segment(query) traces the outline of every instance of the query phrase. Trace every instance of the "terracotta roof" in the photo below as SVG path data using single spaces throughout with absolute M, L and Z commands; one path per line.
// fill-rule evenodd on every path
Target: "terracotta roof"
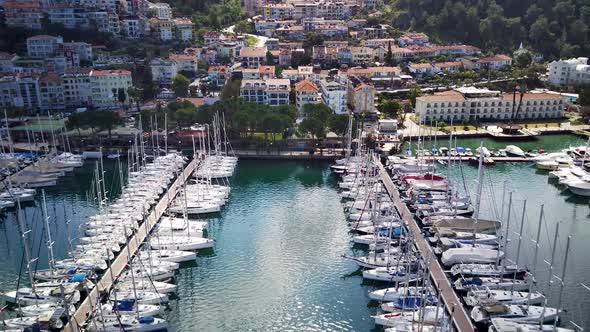
M 432 66 L 432 64 L 430 63 L 411 63 L 407 66 L 416 69 L 427 68 L 431 68 Z
M 169 59 L 172 60 L 195 60 L 195 58 L 193 55 L 185 54 L 176 54 L 172 53 L 169 55 Z
M 525 93 L 523 96 L 523 100 L 542 99 L 555 99 L 557 100 L 562 99 L 562 96 L 558 94 L 544 93 Z M 503 99 L 508 99 L 512 100 L 512 93 L 503 93 L 502 95 Z M 517 92 L 517 102 L 519 98 L 519 95 Z
M 240 56 L 243 57 L 264 57 L 266 56 L 267 48 L 265 47 L 242 47 L 240 51 Z
M 127 70 L 124 70 L 120 69 L 118 70 L 92 70 L 90 73 L 91 76 L 97 76 L 116 75 L 127 75 L 131 76 L 131 72 Z
M 318 92 L 319 90 L 319 88 L 312 82 L 308 80 L 302 80 L 295 85 L 295 88 L 297 92 Z
M 448 101 L 456 101 L 465 100 L 465 99 L 464 95 L 457 91 L 451 90 L 450 91 L 440 92 L 441 93 L 436 93 L 432 95 L 417 97 L 417 100 L 429 102 Z
M 23 0 L 7 0 L 1 5 L 6 9 L 23 9 L 27 8 L 30 9 L 40 9 L 40 5 L 39 1 Z
M 210 66 L 208 69 L 208 73 L 223 73 L 227 72 L 228 69 L 227 66 L 217 65 L 219 66 Z
M 451 61 L 449 62 L 443 62 L 435 63 L 434 65 L 440 68 L 445 67 L 460 66 L 463 64 L 459 61 Z
M 275 70 L 275 66 L 259 66 L 257 70 L 259 74 L 274 74 Z
M 50 35 L 46 35 L 40 34 L 42 35 L 37 35 L 27 38 L 27 40 L 37 40 L 52 39 L 56 39 L 61 37 L 52 36 Z
M 503 61 L 508 61 L 512 60 L 512 58 L 506 55 L 505 55 L 499 54 L 501 55 L 497 55 L 489 57 L 484 57 L 479 59 L 479 62 L 488 63 L 488 62 Z

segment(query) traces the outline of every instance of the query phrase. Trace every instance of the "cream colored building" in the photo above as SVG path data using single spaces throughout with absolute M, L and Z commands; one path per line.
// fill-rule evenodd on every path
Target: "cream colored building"
M 416 98 L 416 118 L 422 122 L 441 121 L 458 123 L 464 121 L 479 121 L 508 120 L 514 117 L 518 119 L 536 119 L 559 118 L 563 116 L 565 104 L 561 95 L 545 93 L 524 93 L 520 110 L 516 115 L 520 98 L 518 92 L 514 103 L 513 94 L 490 90 L 469 87 L 433 94 Z
M 127 70 L 92 70 L 90 73 L 90 80 L 92 88 L 92 101 L 95 108 L 102 109 L 115 108 L 122 105 L 129 105 L 130 102 L 128 94 L 128 90 L 132 85 L 132 81 L 131 72 Z M 118 100 L 119 90 L 125 91 L 125 101 L 122 103 Z

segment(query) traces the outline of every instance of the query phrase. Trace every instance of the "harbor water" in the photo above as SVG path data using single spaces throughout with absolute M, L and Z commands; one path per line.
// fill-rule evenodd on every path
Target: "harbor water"
M 369 304 L 367 293 L 375 288 L 373 284 L 364 283 L 355 263 L 342 256 L 363 253 L 353 252 L 337 188 L 337 179 L 330 171 L 327 163 L 286 161 L 240 161 L 231 182 L 232 191 L 228 204 L 221 214 L 210 218 L 210 236 L 216 240 L 214 250 L 201 252 L 196 262 L 182 267 L 177 276 L 178 294 L 170 303 L 165 315 L 172 331 L 371 331 L 375 327 L 371 316 L 377 312 L 377 306 Z M 536 275 L 538 290 L 549 291 L 548 305 L 556 305 L 560 283 L 555 277 L 549 290 L 549 260 L 556 222 L 561 224 L 553 274 L 560 275 L 567 235 L 573 234 L 570 257 L 566 273 L 563 305 L 567 310 L 565 320 L 571 320 L 590 329 L 590 292 L 580 284 L 590 285 L 590 266 L 587 262 L 587 253 L 590 249 L 590 212 L 588 199 L 574 196 L 548 180 L 547 174 L 536 170 L 531 163 L 499 163 L 485 169 L 481 217 L 494 218 L 506 217 L 508 192 L 513 190 L 513 196 L 508 257 L 514 260 L 516 256 L 523 201 L 527 201 L 519 263 L 531 267 L 540 206 L 545 203 L 545 210 Z M 57 254 L 64 258 L 68 247 L 68 231 L 75 238 L 85 217 L 96 212 L 96 203 L 86 200 L 95 165 L 90 164 L 59 180 L 58 187 L 47 189 L 47 206 Z M 19 271 L 22 276 L 20 283 L 26 285 L 26 267 L 21 265 L 23 252 L 14 210 L 4 212 L 0 226 L 0 253 L 3 258 L 0 268 L 0 290 L 5 291 L 17 286 Z M 28 225 L 33 231 L 30 236 L 33 256 L 39 254 L 38 269 L 47 267 L 39 202 L 27 206 L 25 213 Z M 466 164 L 453 166 L 449 174 L 475 198 L 476 167 Z M 117 195 L 117 175 L 107 183 L 107 190 Z M 117 173 L 115 163 L 105 165 L 107 177 Z M 569 142 L 561 140 L 555 149 L 568 146 Z M 439 165 L 439 173 L 447 174 L 446 166 Z M 502 205 L 503 187 L 507 192 Z

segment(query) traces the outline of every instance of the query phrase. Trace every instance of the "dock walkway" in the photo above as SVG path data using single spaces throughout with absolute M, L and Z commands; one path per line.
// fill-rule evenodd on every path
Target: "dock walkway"
M 377 162 L 382 180 L 399 214 L 404 222 L 413 234 L 416 246 L 425 262 L 429 262 L 429 266 L 430 276 L 433 281 L 434 285 L 440 293 L 447 311 L 451 315 L 453 324 L 458 331 L 463 332 L 474 332 L 475 330 L 469 314 L 465 309 L 456 293 L 452 287 L 450 282 L 433 251 L 423 235 L 420 228 L 405 204 L 400 199 L 399 193 L 389 175 L 381 163 Z
M 128 248 L 122 248 L 117 258 L 111 264 L 110 268 L 106 270 L 102 277 L 78 308 L 71 319 L 71 324 L 66 324 L 64 328 L 64 332 L 76 332 L 80 330 L 80 326 L 88 319 L 100 297 L 101 293 L 109 291 L 114 283 L 111 275 L 117 279 L 126 267 L 129 260 L 128 251 L 132 257 L 137 251 L 146 238 L 177 194 L 179 187 L 183 184 L 183 180 L 191 178 L 189 177 L 197 167 L 198 159 L 193 159 L 176 179 L 169 188 L 167 193 L 159 201 L 151 211 L 151 213 L 146 217 L 145 221 L 129 241 Z

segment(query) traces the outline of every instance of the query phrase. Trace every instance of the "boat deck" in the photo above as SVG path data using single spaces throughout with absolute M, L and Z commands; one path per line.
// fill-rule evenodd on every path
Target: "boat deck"
M 86 298 L 80 305 L 70 320 L 71 323 L 66 324 L 63 331 L 70 332 L 75 332 L 80 331 L 80 328 L 93 312 L 101 293 L 108 292 L 126 267 L 130 257 L 128 253 L 132 256 L 136 253 L 139 248 L 177 194 L 179 188 L 183 183 L 185 179 L 189 179 L 190 176 L 197 167 L 197 158 L 188 164 L 181 175 L 179 175 L 169 188 L 167 194 L 163 195 L 147 217 L 144 223 L 135 234 L 128 242 L 128 247 L 122 248 L 118 256 L 111 264 L 110 268 L 106 270 L 102 277 Z M 115 279 L 111 279 L 111 274 Z
M 377 162 L 382 180 L 399 214 L 404 222 L 413 234 L 416 246 L 425 262 L 429 263 L 430 276 L 434 285 L 440 293 L 447 311 L 451 316 L 453 324 L 458 331 L 463 332 L 473 332 L 475 329 L 469 314 L 465 309 L 460 300 L 457 294 L 452 287 L 450 281 L 444 271 L 432 249 L 423 235 L 420 228 L 414 219 L 412 214 L 401 200 L 398 192 L 394 184 L 389 175 L 381 163 Z

